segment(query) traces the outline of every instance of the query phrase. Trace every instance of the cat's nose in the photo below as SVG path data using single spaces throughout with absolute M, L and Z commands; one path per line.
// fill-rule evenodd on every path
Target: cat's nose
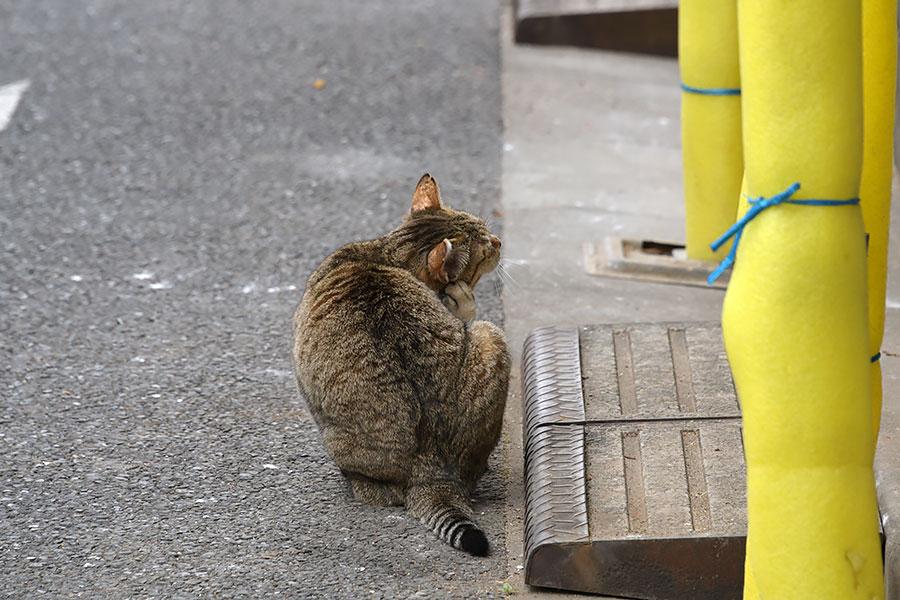
M 495 249 L 499 250 L 501 246 L 501 242 L 499 238 L 496 236 L 491 236 L 490 240 L 492 245 Z

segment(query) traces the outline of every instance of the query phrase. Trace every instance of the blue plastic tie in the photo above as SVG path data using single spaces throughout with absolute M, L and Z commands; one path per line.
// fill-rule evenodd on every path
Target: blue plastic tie
M 809 206 L 831 206 L 854 205 L 859 204 L 859 197 L 847 200 L 822 200 L 818 199 L 798 200 L 791 200 L 790 197 L 800 188 L 800 184 L 796 182 L 784 191 L 770 198 L 760 197 L 756 199 L 748 198 L 748 202 L 752 205 L 748 212 L 715 241 L 711 245 L 712 250 L 716 252 L 729 238 L 734 237 L 734 242 L 728 255 L 709 276 L 707 280 L 709 286 L 728 268 L 733 265 L 738 245 L 745 226 L 760 213 L 770 207 L 785 203 Z
M 870 358 L 870 363 L 873 363 L 881 359 L 881 353 L 880 351 Z
M 725 88 L 698 88 L 687 85 L 682 82 L 681 85 L 681 89 L 686 92 L 703 95 L 722 96 L 730 96 L 741 95 L 741 89 Z

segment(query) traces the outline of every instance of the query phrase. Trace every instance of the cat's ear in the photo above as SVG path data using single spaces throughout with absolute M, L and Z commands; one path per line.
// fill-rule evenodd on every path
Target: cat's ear
M 422 176 L 417 184 L 413 197 L 411 212 L 416 212 L 431 209 L 438 209 L 442 208 L 438 186 L 436 180 L 429 174 L 427 173 Z
M 464 266 L 465 260 L 464 253 L 458 250 L 454 247 L 449 239 L 445 239 L 439 243 L 429 252 L 426 260 L 427 270 L 431 278 L 445 284 L 454 279 L 460 274 Z

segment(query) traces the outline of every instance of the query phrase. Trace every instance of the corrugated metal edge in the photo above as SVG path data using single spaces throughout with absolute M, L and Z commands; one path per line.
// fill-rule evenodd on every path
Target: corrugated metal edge
M 545 327 L 534 330 L 525 342 L 522 366 L 525 428 L 524 434 L 525 512 L 525 570 L 526 583 L 531 580 L 531 558 L 542 545 L 589 541 L 586 494 L 583 422 L 585 418 L 582 388 L 578 329 L 573 328 Z
M 584 429 L 582 425 L 573 426 L 549 425 L 537 429 L 525 445 L 525 531 L 526 583 L 531 576 L 531 558 L 542 545 L 581 542 L 589 542 L 584 465 Z
M 577 329 L 551 326 L 534 329 L 525 341 L 522 362 L 523 383 L 524 425 L 526 438 L 535 427 L 551 423 L 578 423 L 586 420 L 582 388 L 579 335 Z

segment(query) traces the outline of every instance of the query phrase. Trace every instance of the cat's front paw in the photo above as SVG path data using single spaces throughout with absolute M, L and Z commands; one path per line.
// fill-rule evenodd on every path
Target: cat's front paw
M 441 301 L 448 310 L 458 318 L 467 323 L 475 320 L 477 315 L 477 309 L 473 292 L 470 286 L 464 282 L 460 281 L 456 281 L 448 284 L 440 295 Z

